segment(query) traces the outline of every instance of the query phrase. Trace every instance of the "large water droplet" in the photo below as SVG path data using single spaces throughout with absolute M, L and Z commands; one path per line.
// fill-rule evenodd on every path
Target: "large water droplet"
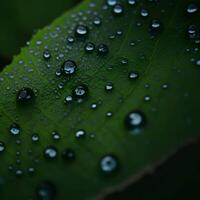
M 198 6 L 195 4 L 192 3 L 188 5 L 187 9 L 187 13 L 192 14 L 198 11 Z
M 88 35 L 89 31 L 88 27 L 84 25 L 78 25 L 75 30 L 75 35 L 79 37 L 86 37 Z
M 111 155 L 107 155 L 105 156 L 101 159 L 100 164 L 101 171 L 107 174 L 109 174 L 115 171 L 116 171 L 119 166 L 119 162 L 116 156 Z
M 137 128 L 140 128 L 144 123 L 145 119 L 143 114 L 141 113 L 143 112 L 137 111 L 133 111 L 129 113 L 126 117 L 125 121 L 126 125 L 129 129 L 133 130 Z
M 86 85 L 78 85 L 73 91 L 73 97 L 76 99 L 81 99 L 85 98 L 88 94 L 88 89 Z
M 77 68 L 77 66 L 75 62 L 71 60 L 68 60 L 64 62 L 61 68 L 61 71 L 66 75 L 70 75 L 74 74 Z
M 77 131 L 75 135 L 76 135 L 76 139 L 77 137 L 78 139 L 84 137 L 86 134 L 85 130 L 81 129 Z

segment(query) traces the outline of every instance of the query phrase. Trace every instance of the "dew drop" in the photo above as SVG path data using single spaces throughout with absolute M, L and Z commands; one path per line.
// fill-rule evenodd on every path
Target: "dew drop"
M 77 131 L 75 135 L 76 135 L 76 139 L 77 137 L 78 139 L 84 137 L 86 134 L 85 130 L 81 129 Z
M 50 159 L 55 159 L 57 156 L 57 149 L 54 147 L 50 146 L 50 147 L 45 148 L 44 153 L 45 158 Z
M 81 99 L 85 98 L 88 94 L 88 89 L 86 85 L 78 85 L 73 91 L 73 97 L 76 99 Z
M 97 26 L 101 25 L 102 21 L 103 20 L 99 17 L 95 17 L 93 23 L 93 24 Z
M 20 129 L 19 125 L 15 124 L 11 125 L 11 126 L 9 130 L 11 135 L 15 136 L 20 134 Z
M 145 119 L 143 114 L 139 111 L 133 111 L 131 112 L 127 115 L 125 119 L 125 123 L 128 128 L 132 130 L 139 128 L 144 124 Z
M 199 67 L 200 67 L 200 59 L 196 61 L 196 65 Z
M 75 40 L 74 37 L 70 36 L 67 38 L 67 42 L 71 44 L 74 43 Z
M 188 5 L 187 9 L 187 13 L 192 14 L 198 11 L 198 6 L 195 4 L 192 3 Z
M 135 5 L 136 4 L 136 0 L 127 0 L 129 5 Z
M 117 0 L 107 0 L 107 5 L 112 6 L 116 5 L 117 4 Z
M 17 102 L 21 103 L 24 104 L 22 103 L 27 103 L 34 99 L 35 95 L 32 89 L 28 88 L 22 88 L 22 89 L 18 91 L 17 96 Z
M 71 60 L 68 60 L 64 62 L 61 68 L 61 71 L 66 75 L 70 75 L 74 74 L 77 68 L 77 66 L 75 62 Z
M 112 173 L 117 170 L 119 166 L 119 162 L 116 156 L 111 155 L 107 155 L 103 157 L 100 162 L 100 167 L 102 172 L 106 174 L 108 174 Z
M 6 146 L 5 145 L 4 143 L 0 141 L 0 153 L 5 151 Z
M 135 71 L 133 71 L 129 73 L 129 79 L 134 80 L 138 79 L 139 75 L 139 73 Z
M 143 17 L 147 17 L 149 14 L 148 10 L 144 9 L 141 9 L 140 15 Z
M 113 84 L 111 83 L 107 83 L 105 86 L 105 90 L 109 92 L 113 90 Z
M 59 133 L 54 131 L 53 133 L 52 131 L 52 136 L 53 140 L 60 140 L 61 137 Z
M 87 53 L 90 53 L 94 51 L 95 49 L 95 45 L 93 43 L 89 42 L 87 43 L 86 44 L 84 48 Z
M 49 50 L 45 50 L 43 53 L 43 58 L 47 60 L 51 58 L 51 54 Z
M 35 134 L 32 135 L 31 138 L 33 142 L 38 142 L 39 140 L 39 135 L 35 133 Z
M 103 56 L 108 54 L 109 50 L 108 46 L 104 44 L 100 44 L 97 48 L 98 55 L 103 55 Z
M 65 103 L 69 103 L 73 101 L 73 100 L 72 96 L 68 96 L 66 97 L 65 98 Z
M 87 26 L 83 25 L 78 25 L 75 30 L 75 35 L 79 37 L 86 37 L 88 35 L 89 31 Z
M 121 15 L 124 11 L 124 9 L 122 5 L 120 4 L 118 4 L 114 6 L 113 9 L 113 13 L 116 15 Z

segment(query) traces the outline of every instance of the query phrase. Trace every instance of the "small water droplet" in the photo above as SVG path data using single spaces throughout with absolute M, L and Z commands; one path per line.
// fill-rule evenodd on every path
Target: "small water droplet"
M 133 71 L 129 73 L 129 79 L 133 80 L 138 79 L 139 75 L 139 73 L 135 71 Z
M 146 9 L 141 9 L 140 15 L 143 17 L 147 17 L 149 14 L 148 10 Z
M 105 90 L 109 92 L 113 90 L 113 84 L 111 83 L 107 83 L 105 86 Z
M 56 195 L 56 189 L 54 185 L 50 182 L 49 181 L 45 181 L 41 183 L 40 183 L 36 189 L 37 199 L 40 200 L 54 200 Z
M 109 50 L 108 46 L 104 44 L 101 44 L 97 47 L 98 55 L 107 55 L 109 51 Z
M 4 143 L 0 141 L 0 153 L 5 151 L 6 146 L 5 145 Z
M 119 162 L 116 156 L 112 155 L 107 155 L 103 157 L 100 162 L 100 167 L 102 172 L 106 174 L 108 174 L 112 173 L 117 170 L 119 166 Z
M 78 139 L 84 137 L 86 134 L 85 130 L 81 129 L 77 131 L 75 135 L 76 135 L 76 139 L 77 137 Z
M 136 0 L 127 0 L 129 5 L 135 5 L 136 4 Z
M 51 58 L 51 54 L 49 50 L 45 50 L 43 53 L 44 60 L 45 59 L 47 60 Z
M 13 124 L 12 126 L 11 124 L 10 130 L 9 128 L 10 134 L 11 134 L 15 136 L 20 134 L 20 129 L 19 125 L 15 124 Z
M 59 133 L 54 131 L 53 133 L 52 131 L 52 138 L 55 140 L 60 140 L 61 137 Z
M 50 147 L 45 148 L 44 152 L 44 156 L 48 159 L 55 159 L 57 156 L 57 149 L 54 147 L 50 146 Z
M 33 134 L 31 137 L 32 141 L 34 142 L 38 142 L 39 140 L 39 135 L 37 134 Z
M 95 17 L 93 21 L 93 24 L 97 26 L 101 25 L 102 21 L 103 20 L 99 17 Z
M 196 61 L 196 65 L 200 67 L 200 59 Z
M 17 102 L 21 103 L 24 104 L 22 103 L 27 103 L 34 99 L 35 95 L 32 89 L 28 88 L 22 88 L 22 89 L 18 91 L 17 96 Z
M 94 51 L 95 49 L 95 45 L 93 43 L 89 42 L 87 43 L 86 44 L 84 48 L 87 53 L 90 53 Z
M 116 4 L 113 8 L 113 13 L 116 15 L 121 15 L 124 11 L 124 9 L 122 5 L 120 4 Z
M 66 97 L 65 98 L 65 103 L 69 103 L 73 101 L 73 100 L 72 96 L 68 96 Z
M 78 85 L 78 87 L 77 85 L 73 91 L 73 95 L 72 96 L 76 99 L 81 99 L 85 98 L 88 94 L 88 89 L 86 85 Z

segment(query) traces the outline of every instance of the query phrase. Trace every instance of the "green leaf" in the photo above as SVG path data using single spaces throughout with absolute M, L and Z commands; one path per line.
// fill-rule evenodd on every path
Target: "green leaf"
M 50 0 L 41 0 L 43 1 L 37 0 L 32 1 L 20 0 L 2 0 L 0 10 L 0 23 L 1 27 L 0 32 L 0 55 L 3 56 L 10 57 L 14 54 L 18 53 L 21 46 L 25 46 L 25 42 L 29 40 L 34 31 L 44 26 L 49 23 L 59 15 L 79 2 L 79 0 L 75 0 L 71 1 L 67 0 L 56 0 L 58 1 Z
M 193 24 L 199 27 L 199 10 L 193 13 L 187 13 L 188 1 L 184 0 L 153 1 L 141 1 L 134 5 L 129 5 L 125 0 L 121 2 L 125 11 L 120 15 L 112 12 L 113 8 L 105 5 L 104 1 L 86 0 L 84 3 L 55 21 L 52 25 L 37 33 L 31 42 L 0 75 L 0 88 L 1 92 L 0 107 L 0 139 L 7 148 L 0 154 L 1 166 L 0 170 L 1 184 L 0 190 L 2 199 L 37 199 L 38 187 L 44 186 L 44 181 L 49 183 L 48 190 L 54 196 L 54 189 L 56 190 L 55 199 L 88 199 L 102 196 L 117 189 L 121 189 L 130 183 L 135 181 L 173 153 L 189 140 L 198 136 L 200 130 L 199 126 L 200 96 L 198 92 L 199 78 L 199 41 L 198 34 L 188 36 L 188 27 Z M 102 171 L 100 164 L 104 155 L 113 155 L 114 160 L 117 164 L 116 170 L 108 174 Z M 77 71 L 72 75 L 66 75 L 56 76 L 56 72 L 62 68 L 64 61 L 73 60 L 77 66 Z M 80 85 L 84 86 L 87 93 L 81 101 L 74 98 L 72 102 L 64 103 L 64 99 L 68 96 L 74 94 L 73 89 Z M 108 46 L 109 51 L 107 55 L 100 54 L 97 50 L 91 53 L 85 52 L 84 48 L 87 42 L 93 42 L 97 48 L 102 43 Z M 35 98 L 26 101 L 16 100 L 18 94 L 24 88 L 31 88 L 35 94 Z M 78 37 L 74 32 L 79 23 L 88 27 L 89 33 L 86 37 Z M 44 150 L 50 146 L 56 148 L 57 154 L 56 159 L 47 159 L 44 155 Z M 74 160 L 63 161 L 62 152 L 67 148 L 72 149 L 76 155 Z M 14 123 L 20 126 L 20 134 L 15 136 L 10 133 L 9 129 Z M 127 115 L 133 111 L 134 126 L 127 122 Z M 52 140 L 52 131 L 57 131 L 61 137 L 59 141 Z M 102 24 L 98 26 L 92 23 L 97 16 L 102 19 Z M 149 16 L 141 17 L 141 8 L 149 10 Z M 134 71 L 140 75 L 137 79 L 130 79 L 129 74 Z M 46 48 L 52 54 L 49 59 L 42 57 Z M 75 138 L 78 130 L 83 130 L 87 133 L 79 138 Z M 40 136 L 39 141 L 34 143 L 31 138 L 34 133 Z M 74 36 L 76 42 L 68 44 L 66 38 Z M 113 89 L 106 92 L 105 87 L 108 83 L 112 83 Z M 34 168 L 35 172 L 32 176 L 27 172 L 30 167 Z M 20 97 L 24 98 L 24 93 L 28 92 L 30 97 L 34 95 L 28 90 L 21 93 Z M 19 169 L 24 171 L 21 176 L 15 176 Z M 193 0 L 194 4 L 200 8 L 199 1 Z M 154 30 L 151 26 L 154 19 L 160 19 L 154 22 Z M 111 169 L 109 163 L 106 169 Z M 51 156 L 55 153 L 53 148 Z M 85 90 L 79 90 L 80 94 Z M 112 116 L 106 116 L 111 112 Z

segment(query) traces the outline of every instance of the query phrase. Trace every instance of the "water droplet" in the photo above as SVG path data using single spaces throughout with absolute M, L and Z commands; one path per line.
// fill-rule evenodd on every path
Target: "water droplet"
M 83 25 L 78 25 L 75 30 L 75 32 L 76 36 L 81 37 L 86 37 L 88 35 L 89 31 L 87 26 Z
M 107 5 L 112 6 L 116 5 L 117 4 L 117 0 L 107 0 Z
M 102 21 L 103 20 L 99 17 L 95 17 L 93 23 L 93 24 L 97 26 L 101 25 Z
M 122 5 L 120 4 L 118 4 L 114 6 L 113 9 L 113 13 L 116 15 L 121 15 L 124 11 L 124 9 Z
M 68 60 L 64 62 L 61 68 L 61 71 L 66 75 L 70 75 L 74 74 L 77 68 L 77 66 L 75 62 L 71 60 Z
M 18 91 L 17 96 L 17 102 L 22 103 L 27 103 L 34 99 L 35 95 L 32 89 L 28 88 L 22 88 L 22 89 Z
M 106 116 L 110 118 L 111 116 L 112 118 L 113 113 L 112 112 L 108 112 L 107 111 Z
M 45 148 L 44 152 L 44 156 L 48 159 L 55 159 L 57 156 L 57 149 L 54 147 L 50 146 L 50 147 Z
M 17 169 L 15 172 L 16 176 L 19 177 L 23 175 L 23 171 L 21 169 Z
M 92 109 L 96 109 L 97 108 L 97 104 L 96 103 L 92 103 L 91 106 Z
M 66 97 L 65 98 L 65 103 L 69 103 L 73 101 L 73 100 L 72 96 L 68 96 Z
M 68 148 L 66 149 L 62 152 L 62 156 L 63 160 L 68 161 L 73 161 L 75 158 L 75 152 L 71 149 Z
M 111 83 L 107 83 L 105 86 L 105 90 L 109 92 L 113 90 L 113 84 Z
M 88 44 L 87 42 L 84 48 L 86 52 L 90 53 L 94 51 L 95 49 L 95 45 L 93 43 L 89 42 Z
M 125 121 L 127 127 L 132 130 L 139 128 L 144 124 L 145 119 L 143 114 L 139 111 L 133 111 L 131 112 L 126 116 Z
M 71 44 L 72 42 L 73 44 L 75 40 L 74 37 L 70 36 L 67 38 L 67 42 Z
M 116 156 L 111 155 L 107 155 L 103 157 L 100 162 L 100 167 L 102 172 L 108 174 L 112 173 L 117 170 L 119 166 L 119 162 Z
M 133 80 L 138 79 L 139 75 L 139 73 L 135 71 L 133 71 L 129 73 L 129 79 Z
M 86 134 L 85 130 L 81 129 L 77 131 L 75 135 L 76 135 L 76 139 L 77 137 L 78 139 L 84 137 Z
M 142 8 L 140 13 L 142 17 L 147 17 L 149 14 L 148 10 L 144 9 L 143 10 Z
M 38 142 L 39 140 L 39 135 L 37 134 L 33 134 L 31 138 L 33 142 Z
M 136 4 L 136 0 L 127 0 L 129 5 L 135 5 Z
M 10 130 L 9 128 L 10 134 L 11 134 L 15 136 L 20 134 L 20 129 L 19 125 L 15 124 L 13 124 L 12 126 L 11 124 Z
M 200 59 L 196 61 L 196 65 L 199 66 L 200 66 Z
M 47 60 L 51 58 L 51 54 L 49 50 L 45 50 L 43 53 L 44 60 L 45 59 Z
M 108 46 L 104 44 L 101 44 L 97 47 L 98 55 L 107 55 L 109 51 Z
M 6 146 L 5 145 L 4 143 L 0 141 L 0 153 L 5 151 Z
M 149 96 L 145 96 L 144 99 L 147 103 L 148 102 L 151 100 L 151 97 Z
M 37 188 L 36 190 L 37 198 L 39 200 L 54 200 L 56 195 L 56 190 L 55 186 L 51 183 L 47 181 L 40 183 Z
M 76 99 L 82 99 L 86 97 L 88 93 L 88 89 L 86 85 L 78 85 L 73 91 L 73 97 Z
M 150 31 L 152 35 L 156 35 L 160 30 L 161 28 L 161 24 L 160 20 L 156 19 L 155 19 L 153 20 L 152 20 L 150 28 Z
M 192 3 L 188 5 L 187 9 L 187 13 L 192 14 L 198 11 L 198 6 L 195 4 Z
M 59 133 L 54 131 L 53 133 L 52 131 L 52 136 L 54 140 L 60 140 L 61 137 Z

